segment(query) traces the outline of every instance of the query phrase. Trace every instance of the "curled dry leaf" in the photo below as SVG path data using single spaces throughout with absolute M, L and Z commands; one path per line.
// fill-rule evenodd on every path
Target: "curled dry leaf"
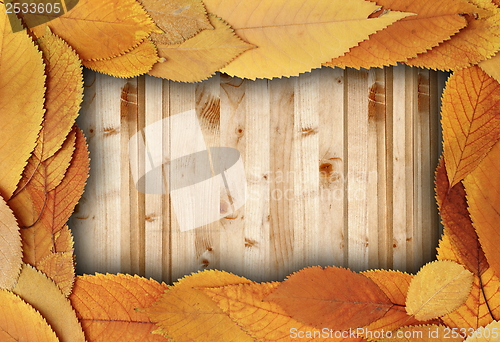
M 207 16 L 205 8 L 201 0 L 171 0 L 167 1 L 157 0 L 139 0 L 159 28 L 164 32 L 160 33 L 153 32 L 150 37 L 158 44 L 177 44 L 181 43 L 187 39 L 191 38 L 201 31 L 207 29 L 213 29 Z
M 500 275 L 500 254 L 498 251 L 498 241 L 500 241 L 500 231 L 498 228 L 498 223 L 500 219 L 500 177 L 498 177 L 500 170 L 500 144 L 497 142 L 490 151 L 473 172 L 472 172 L 463 180 L 467 195 L 467 201 L 469 205 L 469 211 L 483 250 L 490 267 L 494 270 L 497 275 Z
M 210 270 L 202 272 L 195 273 L 182 279 L 162 295 L 160 299 L 153 305 L 143 310 L 146 315 L 161 328 L 155 331 L 172 338 L 176 341 L 218 341 L 222 342 L 231 341 L 245 342 L 255 340 L 235 322 L 228 317 L 209 296 L 199 289 L 203 287 L 217 287 L 236 284 L 253 283 L 249 280 L 223 271 Z
M 55 283 L 31 266 L 24 264 L 18 281 L 12 292 L 18 295 L 43 315 L 54 331 L 61 342 L 85 342 L 84 334 L 69 300 L 65 297 Z
M 7 205 L 4 200 L 0 197 L 0 267 L 0 289 L 11 289 L 16 283 L 22 264 L 22 252 L 21 241 L 18 224 L 11 210 Z
M 78 4 L 70 11 L 59 17 L 52 20 L 46 24 L 53 32 L 64 40 L 75 49 L 81 59 L 86 60 L 111 58 L 125 53 L 138 45 L 154 31 L 160 32 L 139 2 L 135 0 L 112 0 L 108 1 L 94 0 L 79 0 Z M 45 34 L 45 24 L 30 29 L 39 38 Z
M 59 342 L 57 337 L 45 320 L 35 309 L 13 293 L 0 288 L 0 341 L 19 341 L 42 342 Z
M 495 143 L 500 137 L 500 84 L 476 66 L 455 72 L 448 80 L 442 98 L 442 116 L 444 157 L 450 186 L 452 187 L 474 170 Z
M 96 342 L 118 341 L 139 342 L 168 341 L 161 336 L 150 333 L 158 327 L 151 322 L 147 315 L 136 310 L 137 309 L 151 306 L 167 288 L 165 284 L 135 276 L 126 275 L 96 274 L 77 277 L 70 299 L 79 320 L 89 341 Z
M 309 267 L 293 274 L 281 283 L 266 299 L 277 303 L 285 310 L 288 315 L 300 322 L 319 328 L 328 327 L 335 330 L 345 330 L 364 326 L 384 316 L 393 305 L 390 300 L 384 293 L 370 278 L 343 268 L 331 267 Z
M 0 175 L 0 195 L 6 200 L 10 198 L 16 188 L 28 159 L 35 146 L 41 126 L 44 111 L 43 107 L 45 91 L 45 80 L 43 60 L 40 53 L 29 36 L 24 32 L 12 33 L 11 27 L 5 11 L 2 10 L 0 14 L 0 110 L 0 164 L 2 168 Z
M 406 310 L 409 315 L 414 315 L 417 320 L 425 320 L 440 317 L 456 309 L 464 303 L 469 295 L 473 279 L 472 273 L 459 264 L 452 261 L 434 261 L 423 266 L 411 281 L 408 291 L 406 303 Z
M 82 62 L 87 68 L 116 77 L 129 78 L 144 74 L 150 71 L 153 66 L 159 59 L 157 52 L 156 46 L 152 43 L 150 39 L 146 39 L 130 51 L 119 56 L 108 59 L 92 60 L 85 60 Z
M 468 24 L 461 13 L 473 13 L 477 11 L 476 7 L 464 0 L 457 1 L 453 0 L 376 0 L 377 4 L 386 9 L 416 13 L 417 15 L 404 18 L 371 35 L 369 39 L 352 48 L 345 55 L 323 64 L 329 66 L 351 67 L 358 68 L 382 67 L 389 65 L 394 65 L 398 62 L 404 61 L 428 50 L 446 40 Z
M 256 0 L 204 0 L 208 13 L 213 13 L 225 19 L 242 39 L 258 47 L 241 55 L 221 71 L 233 76 L 243 77 L 252 79 L 295 76 L 319 67 L 324 63 L 343 54 L 373 33 L 386 27 L 396 21 L 413 14 L 391 11 L 377 18 L 369 19 L 370 14 L 378 8 L 376 4 L 361 0 L 349 0 L 292 1 L 282 0 L 276 1 Z
M 212 15 L 209 15 L 210 21 L 215 30 L 204 30 L 192 38 L 180 44 L 169 45 L 161 44 L 157 45 L 159 55 L 163 60 L 155 64 L 149 74 L 155 76 L 183 82 L 197 82 L 208 78 L 239 55 L 253 46 L 241 40 L 223 20 Z

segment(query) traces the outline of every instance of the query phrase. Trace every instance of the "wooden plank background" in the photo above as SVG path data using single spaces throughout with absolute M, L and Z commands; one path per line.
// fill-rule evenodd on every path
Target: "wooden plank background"
M 279 79 L 250 81 L 219 74 L 202 83 L 186 84 L 146 76 L 120 80 L 85 70 L 85 97 L 78 123 L 87 136 L 91 158 L 91 173 L 84 195 L 69 223 L 75 237 L 77 273 L 116 272 L 137 274 L 169 282 L 197 270 L 214 268 L 233 272 L 256 281 L 281 280 L 290 273 L 311 265 L 330 265 L 345 266 L 357 271 L 373 268 L 390 268 L 413 272 L 426 262 L 434 259 L 439 231 L 439 222 L 434 198 L 433 177 L 440 150 L 439 100 L 445 76 L 433 71 L 399 66 L 385 69 L 360 70 L 323 68 L 297 77 Z M 195 108 L 207 146 L 225 146 L 239 149 L 243 160 L 247 182 L 247 202 L 237 212 L 217 222 L 186 232 L 180 232 L 168 195 L 143 194 L 136 190 L 130 171 L 128 147 L 130 137 L 150 123 Z M 166 138 L 161 148 L 170 149 Z

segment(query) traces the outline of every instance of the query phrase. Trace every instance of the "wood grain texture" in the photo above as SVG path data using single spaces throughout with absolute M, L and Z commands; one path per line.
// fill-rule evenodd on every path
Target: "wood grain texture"
M 186 84 L 145 76 L 127 80 L 110 78 L 87 70 L 84 104 L 78 122 L 88 137 L 91 160 L 91 175 L 84 196 L 70 222 L 75 238 L 78 273 L 109 272 L 133 273 L 169 282 L 197 270 L 215 268 L 236 273 L 257 281 L 281 280 L 292 272 L 311 265 L 338 265 L 359 271 L 371 268 L 391 268 L 414 272 L 424 263 L 433 259 L 439 228 L 433 188 L 433 176 L 440 148 L 438 103 L 444 78 L 433 71 L 398 66 L 394 68 L 362 70 L 324 68 L 292 78 L 250 81 L 219 74 L 202 83 Z M 146 126 L 188 110 L 194 110 L 207 147 L 232 147 L 240 152 L 245 170 L 247 193 L 245 205 L 222 219 L 192 230 L 181 231 L 170 194 L 144 194 L 136 190 L 129 162 L 129 139 Z M 150 138 L 157 150 L 138 153 L 132 167 L 144 170 L 152 154 L 181 150 L 191 143 L 189 139 L 172 139 L 170 121 L 164 120 L 162 130 Z M 221 187 L 220 210 L 222 214 L 231 209 L 232 198 Z M 158 184 L 159 189 L 170 181 L 164 172 L 164 184 Z M 141 145 L 140 137 L 132 144 Z M 172 163 L 171 175 L 177 171 Z

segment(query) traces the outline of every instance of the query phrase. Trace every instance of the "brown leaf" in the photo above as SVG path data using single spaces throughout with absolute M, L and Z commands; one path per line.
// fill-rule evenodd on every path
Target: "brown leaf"
M 0 32 L 1 36 L 0 51 L 0 137 L 0 165 L 2 165 L 2 172 L 0 172 L 0 195 L 6 200 L 10 198 L 16 188 L 17 184 L 21 178 L 22 172 L 31 153 L 35 147 L 38 134 L 40 130 L 44 112 L 43 108 L 45 88 L 45 82 L 44 67 L 41 54 L 25 31 L 12 34 L 10 23 L 4 10 L 0 14 Z
M 136 308 L 143 308 L 151 306 L 167 288 L 165 284 L 135 276 L 126 275 L 96 274 L 76 277 L 74 289 L 70 299 L 84 330 L 88 341 L 96 342 L 119 341 L 131 342 L 136 341 L 144 342 L 161 341 L 167 341 L 162 336 L 150 334 L 156 327 L 144 313 L 138 312 Z
M 448 181 L 444 159 L 442 157 L 436 172 L 436 197 L 444 229 L 444 234 L 450 242 L 453 253 L 457 259 L 448 259 L 462 264 L 472 272 L 477 275 L 485 271 L 489 266 L 486 260 L 477 235 L 470 218 L 465 195 L 465 190 L 462 182 L 457 183 L 454 187 L 450 189 Z M 443 260 L 449 258 L 443 256 L 443 247 L 438 248 L 438 259 Z
M 376 3 L 386 9 L 416 13 L 417 15 L 404 18 L 371 35 L 369 39 L 352 48 L 345 55 L 323 64 L 329 66 L 351 67 L 358 68 L 382 67 L 388 65 L 394 65 L 398 62 L 404 61 L 428 50 L 446 40 L 467 25 L 467 21 L 460 14 L 477 12 L 477 8 L 464 0 L 459 1 L 453 0 L 422 0 L 418 1 L 410 0 L 377 0 Z
M 11 289 L 15 284 L 21 268 L 22 262 L 22 254 L 21 241 L 18 224 L 11 210 L 0 196 L 0 236 L 2 237 L 0 241 L 0 289 Z
M 213 29 L 207 16 L 205 8 L 202 1 L 198 0 L 172 0 L 168 1 L 154 0 L 140 0 L 145 9 L 163 33 L 152 32 L 151 37 L 157 44 L 177 44 L 181 43 L 187 39 L 191 38 L 201 31 L 207 29 Z
M 425 320 L 440 317 L 456 309 L 465 302 L 470 293 L 473 280 L 473 274 L 466 270 L 463 266 L 452 261 L 434 261 L 423 266 L 411 281 L 408 291 L 406 303 L 406 310 L 409 315 L 414 315 L 417 320 Z
M 108 59 L 92 60 L 85 60 L 82 62 L 87 68 L 116 77 L 129 78 L 144 74 L 150 71 L 155 63 L 159 60 L 156 47 L 151 41 L 150 39 L 146 39 L 136 47 L 129 51 L 119 56 Z
M 343 268 L 331 267 L 324 268 L 318 267 L 309 267 L 291 275 L 285 280 L 266 299 L 277 303 L 286 311 L 288 315 L 300 322 L 319 328 L 328 327 L 335 330 L 345 330 L 364 326 L 382 317 L 393 305 L 390 300 L 378 286 L 370 279 L 365 276 Z
M 500 84 L 486 74 L 479 67 L 475 66 L 455 72 L 448 80 L 442 98 L 442 118 L 444 155 L 449 182 L 452 187 L 474 170 L 495 143 L 500 137 Z
M 60 37 L 76 50 L 82 60 L 111 58 L 122 54 L 137 46 L 154 31 L 160 31 L 142 7 L 140 3 L 135 0 L 111 0 L 107 1 L 95 0 L 79 0 L 78 4 L 70 11 L 59 17 L 52 20 L 46 24 L 54 33 Z M 30 29 L 37 37 L 41 37 L 45 32 L 45 24 Z
M 55 334 L 42 316 L 35 309 L 13 293 L 0 288 L 0 341 L 18 341 L 41 342 L 60 342 Z
M 85 342 L 85 338 L 81 327 L 78 321 L 75 313 L 68 299 L 62 294 L 60 290 L 51 280 L 31 266 L 24 264 L 19 280 L 13 290 L 14 293 L 18 295 L 43 315 L 54 331 L 61 342 Z
M 209 15 L 210 21 L 215 30 L 204 30 L 192 38 L 180 44 L 166 45 L 157 43 L 158 52 L 162 60 L 154 65 L 149 74 L 155 76 L 183 82 L 197 82 L 207 78 L 226 65 L 240 54 L 253 46 L 241 40 L 223 20 L 212 15 Z
M 497 142 L 475 170 L 465 178 L 463 182 L 466 190 L 470 215 L 486 257 L 489 264 L 496 274 L 500 276 L 500 255 L 498 252 L 498 241 L 500 241 L 500 231 L 497 226 L 500 221 L 500 177 L 498 177 L 500 170 L 500 144 Z
M 172 287 L 153 305 L 143 310 L 146 315 L 161 328 L 156 331 L 170 337 L 177 341 L 217 341 L 221 342 L 232 341 L 244 342 L 249 341 L 254 341 L 254 339 L 226 315 L 210 297 L 198 288 L 205 287 L 216 287 L 236 284 L 251 283 L 250 280 L 225 272 L 213 270 L 195 273 L 182 279 Z

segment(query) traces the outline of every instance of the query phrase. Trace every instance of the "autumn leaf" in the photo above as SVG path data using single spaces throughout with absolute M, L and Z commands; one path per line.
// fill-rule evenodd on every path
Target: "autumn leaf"
M 0 244 L 0 289 L 11 289 L 15 284 L 21 268 L 22 262 L 22 254 L 21 241 L 18 224 L 11 210 L 0 196 L 0 235 L 2 238 Z
M 436 318 L 444 315 L 456 309 L 465 302 L 471 290 L 471 286 L 473 281 L 473 275 L 461 265 L 451 261 L 434 261 L 423 266 L 412 280 L 408 289 L 406 304 L 406 310 L 409 315 L 414 315 L 416 319 L 421 320 Z
M 452 187 L 478 166 L 480 162 L 500 137 L 500 84 L 486 74 L 479 67 L 476 66 L 457 71 L 448 79 L 442 98 L 442 118 L 444 155 L 449 182 Z
M 291 275 L 280 284 L 266 299 L 279 304 L 289 316 L 304 324 L 313 326 L 320 329 L 326 327 L 336 330 L 345 330 L 364 326 L 382 317 L 393 305 L 390 300 L 378 286 L 370 279 L 362 274 L 355 273 L 347 269 L 334 267 L 309 267 Z
M 410 0 L 377 0 L 376 3 L 386 9 L 416 13 L 417 15 L 404 18 L 371 35 L 369 39 L 352 48 L 345 55 L 323 64 L 329 66 L 362 68 L 381 67 L 389 65 L 394 65 L 398 62 L 405 61 L 409 58 L 414 57 L 419 53 L 423 53 L 449 38 L 467 25 L 467 21 L 460 14 L 477 12 L 477 8 L 466 1 L 446 0 L 422 0 L 418 1 Z
M 79 57 L 64 41 L 55 35 L 47 28 L 45 33 L 38 41 L 41 50 L 46 64 L 47 82 L 47 88 L 45 105 L 46 111 L 44 118 L 42 141 L 43 145 L 41 160 L 45 160 L 55 154 L 60 148 L 74 124 L 74 122 L 78 114 L 83 97 L 83 80 L 82 69 Z
M 460 342 L 464 340 L 457 334 L 456 336 L 452 335 L 449 328 L 443 325 L 436 325 L 424 325 L 403 327 L 395 331 L 386 332 L 385 337 L 377 340 L 377 341 L 384 342 L 394 341 L 407 342 Z
M 468 25 L 450 39 L 442 43 L 428 51 L 406 61 L 406 65 L 443 70 L 456 70 L 469 67 L 478 63 L 491 57 L 498 51 L 500 44 L 500 10 L 489 0 L 468 0 L 473 4 L 492 13 L 489 15 L 483 15 L 478 18 L 474 16 L 468 16 Z
M 211 270 L 195 273 L 182 279 L 167 291 L 161 297 L 154 305 L 142 310 L 152 321 L 157 323 L 160 328 L 157 332 L 172 338 L 177 342 L 186 341 L 217 341 L 221 342 L 230 341 L 254 341 L 254 339 L 224 313 L 210 297 L 198 288 L 205 287 L 217 287 L 238 284 L 251 283 L 251 280 L 222 271 Z
M 450 189 L 446 171 L 445 163 L 442 157 L 436 171 L 436 197 L 438 206 L 444 229 L 443 239 L 446 237 L 451 245 L 449 248 L 457 259 L 449 259 L 464 265 L 468 269 L 476 275 L 482 274 L 489 266 L 486 260 L 477 235 L 470 218 L 465 195 L 465 190 L 462 182 L 458 182 L 454 187 Z M 441 260 L 447 259 L 445 247 L 438 248 L 438 259 Z
M 295 76 L 319 67 L 324 63 L 343 54 L 373 33 L 386 27 L 396 21 L 413 14 L 393 11 L 372 19 L 368 17 L 379 7 L 373 3 L 360 0 L 320 0 L 312 2 L 304 0 L 291 2 L 286 0 L 273 1 L 235 0 L 204 0 L 208 12 L 218 15 L 226 21 L 242 39 L 258 47 L 243 54 L 220 71 L 233 76 L 243 77 L 251 79 Z
M 70 252 L 55 252 L 48 255 L 37 264 L 37 269 L 49 278 L 54 281 L 66 298 L 71 294 L 75 277 L 74 260 L 73 251 Z
M 84 334 L 69 300 L 65 297 L 57 286 L 51 280 L 31 266 L 24 264 L 18 282 L 12 291 L 21 297 L 25 301 L 35 308 L 45 318 L 52 328 L 61 342 L 85 342 Z
M 129 78 L 144 74 L 150 71 L 155 63 L 159 60 L 156 47 L 151 41 L 150 39 L 146 39 L 130 51 L 119 56 L 108 59 L 92 60 L 86 60 L 82 61 L 83 65 L 90 69 L 116 77 Z
M 468 334 L 468 338 L 463 342 L 487 342 L 498 339 L 500 336 L 500 321 L 495 321 L 485 326 L 479 328 L 472 333 Z
M 144 313 L 138 312 L 137 308 L 149 307 L 156 301 L 167 287 L 165 284 L 135 276 L 125 275 L 97 274 L 95 275 L 86 275 L 77 277 L 70 299 L 89 342 L 125 341 L 129 342 L 136 341 L 144 342 L 161 341 L 167 341 L 162 336 L 150 334 L 157 327 Z
M 35 309 L 13 293 L 0 288 L 0 340 L 5 341 L 19 341 L 42 342 L 57 342 L 59 341 L 55 334 L 42 316 Z
M 45 32 L 45 25 L 49 26 L 52 31 L 75 49 L 81 59 L 86 60 L 111 58 L 125 53 L 138 45 L 154 31 L 160 32 L 139 2 L 135 0 L 112 0 L 108 1 L 94 0 L 79 0 L 78 4 L 70 11 L 52 20 L 46 24 L 30 29 L 39 39 Z
M 475 275 L 471 291 L 465 303 L 451 313 L 441 317 L 442 321 L 449 327 L 458 329 L 463 328 L 476 330 L 475 329 L 488 324 L 493 321 L 495 317 L 499 317 L 500 313 L 500 279 L 496 276 L 490 267 L 479 277 Z
M 500 241 L 500 231 L 498 228 L 498 223 L 500 219 L 500 177 L 498 177 L 500 170 L 500 144 L 496 143 L 490 151 L 474 171 L 469 174 L 463 181 L 466 191 L 470 215 L 486 257 L 489 264 L 493 269 L 497 275 L 500 275 L 500 255 L 498 251 L 498 241 Z
M 0 52 L 0 163 L 3 172 L 0 172 L 0 195 L 6 200 L 10 198 L 16 188 L 17 184 L 21 178 L 22 172 L 31 153 L 35 147 L 36 142 L 41 126 L 44 111 L 43 107 L 45 90 L 45 80 L 43 60 L 40 53 L 29 36 L 24 32 L 12 33 L 9 21 L 5 12 L 0 10 L 0 29 L 1 33 Z
M 500 53 L 497 53 L 496 55 L 490 58 L 479 63 L 478 66 L 486 73 L 498 82 L 500 82 Z
M 213 29 L 207 16 L 205 8 L 201 0 L 172 0 L 168 1 L 154 0 L 140 0 L 145 9 L 163 33 L 152 32 L 151 37 L 157 44 L 177 44 L 181 43 L 187 39 L 191 38 L 201 31 L 207 29 Z
M 158 52 L 162 60 L 155 64 L 149 74 L 155 76 L 165 78 L 176 81 L 189 82 L 197 82 L 209 77 L 239 55 L 253 46 L 243 41 L 235 35 L 233 31 L 222 19 L 218 18 L 213 15 L 209 15 L 210 21 L 215 30 L 205 30 L 201 32 L 194 37 L 180 44 L 168 45 L 157 43 Z

